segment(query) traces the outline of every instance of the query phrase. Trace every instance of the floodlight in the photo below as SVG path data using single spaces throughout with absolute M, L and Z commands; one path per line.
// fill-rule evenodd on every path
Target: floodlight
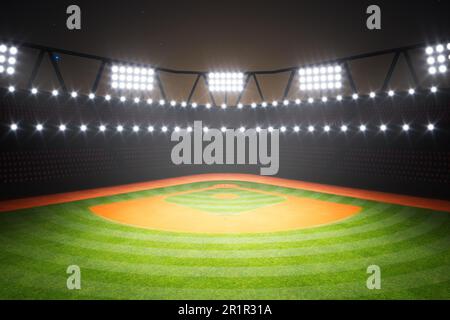
M 2 44 L 1 46 L 0 44 L 0 75 L 5 73 L 5 70 L 7 75 L 13 75 L 15 72 L 15 67 L 17 60 L 14 56 L 17 54 L 17 48 L 15 47 L 9 47 L 9 49 L 6 45 Z
M 14 123 L 10 125 L 11 132 L 12 131 L 16 131 L 18 129 L 18 125 Z
M 189 132 L 189 133 L 193 131 L 192 127 L 190 126 L 187 127 L 187 132 Z
M 74 91 L 72 93 L 71 91 L 71 96 L 72 98 L 76 98 L 78 95 L 78 93 Z
M 432 125 L 431 123 L 427 125 L 427 130 L 430 131 L 434 131 L 435 127 L 433 123 Z
M 159 99 L 159 104 L 160 106 L 164 106 L 165 104 L 165 100 L 161 99 L 160 101 Z
M 136 133 L 140 131 L 140 127 L 136 125 L 134 125 L 132 129 L 134 130 L 132 131 Z
M 206 134 L 209 130 L 209 128 L 205 126 L 203 129 L 203 130 Z
M 154 127 L 152 126 L 148 126 L 147 130 L 149 131 L 147 132 L 153 132 L 154 131 Z
M 139 102 L 140 104 L 140 98 L 136 97 L 134 100 L 134 103 L 138 104 Z
M 396 94 L 395 93 L 393 90 L 389 90 L 391 91 L 388 91 L 388 95 L 391 97 L 392 97 Z
M 149 98 L 148 100 L 147 98 L 147 104 L 151 105 L 152 103 L 153 105 L 153 100 Z
M 322 96 L 322 102 L 324 102 L 324 103 L 328 101 L 328 98 L 324 96 L 323 98 Z
M 187 106 L 187 102 L 183 101 L 182 103 L 181 101 L 181 107 L 183 107 L 183 108 Z
M 308 131 L 312 133 L 312 131 L 313 133 L 315 129 L 314 126 L 310 125 L 308 128 Z
M 261 105 L 263 108 L 267 107 L 267 102 L 262 102 Z
M 95 94 L 94 93 L 90 93 L 88 96 L 90 100 L 93 100 L 95 98 Z
M 15 87 L 13 86 L 9 86 L 8 89 L 9 92 L 11 93 L 15 92 Z
M 227 128 L 226 127 L 222 127 L 221 130 L 221 132 L 224 132 L 222 133 L 226 132 Z
M 314 100 L 313 98 L 308 98 L 308 103 L 311 104 L 315 101 Z
M 121 102 L 125 102 L 126 101 L 126 97 L 125 96 L 121 96 L 120 99 Z
M 329 125 L 325 125 L 324 127 L 324 131 L 327 132 L 329 132 L 331 129 Z
M 80 126 L 80 131 L 85 132 L 87 131 L 87 126 L 83 124 L 83 125 Z
M 429 66 L 428 71 L 429 75 L 434 75 L 438 73 L 445 73 L 447 70 L 447 61 L 450 60 L 450 57 L 446 57 L 447 54 L 443 52 L 446 50 L 450 51 L 448 44 L 447 43 L 447 48 L 442 44 L 438 44 L 434 47 L 427 47 L 425 51 L 428 57 L 427 57 L 426 61 Z
M 408 124 L 404 124 L 402 127 L 402 130 L 406 132 L 410 130 L 410 126 Z
M 153 90 L 154 76 L 154 70 L 150 68 L 144 68 L 128 65 L 113 65 L 111 69 L 111 87 L 114 89 L 122 90 L 145 91 L 149 91 Z
M 369 96 L 371 97 L 369 98 L 375 98 L 376 97 L 376 93 L 374 92 L 370 92 Z
M 168 130 L 169 129 L 165 126 L 164 126 L 161 128 L 162 132 L 167 132 Z
M 341 127 L 341 131 L 343 132 L 347 132 L 348 131 L 348 127 L 346 125 L 342 125 Z
M 244 133 L 246 129 L 244 128 L 246 127 L 240 127 L 239 131 L 242 133 Z
M 243 104 L 241 103 L 240 103 L 237 105 L 238 109 L 242 109 L 243 108 Z
M 105 98 L 106 101 L 110 101 L 111 100 L 111 96 L 110 95 L 106 95 Z
M 180 129 L 177 125 L 174 129 L 174 132 L 179 132 L 180 130 Z
M 106 130 L 106 126 L 104 125 L 100 125 L 99 128 L 100 132 L 105 132 Z
M 251 109 L 252 107 L 253 109 L 257 107 L 257 105 L 254 101 L 251 105 Z
M 40 132 L 40 130 L 41 132 L 44 128 L 42 124 L 37 124 L 36 126 L 36 130 Z
M 284 106 L 288 106 L 289 104 L 289 100 L 284 100 L 283 103 Z
M 432 86 L 430 90 L 432 93 L 436 93 L 437 91 L 437 87 L 436 86 Z
M 295 102 L 296 105 L 300 105 L 301 104 L 301 100 L 300 99 L 296 99 Z
M 222 109 L 226 109 L 227 107 L 227 106 L 224 102 L 221 106 Z
M 415 93 L 415 89 L 411 88 L 408 90 L 409 95 L 414 95 Z
M 191 107 L 195 109 L 196 107 L 197 109 L 198 104 L 195 102 L 194 101 L 191 105 Z
M 211 104 L 209 103 L 208 103 L 204 106 L 208 109 L 212 108 L 211 107 Z
M 62 124 L 59 126 L 59 131 L 63 132 L 66 131 L 67 127 L 66 129 L 66 125 Z
M 334 90 L 342 88 L 342 67 L 338 65 L 331 65 L 329 66 L 318 66 L 311 68 L 303 68 L 299 69 L 299 87 L 301 91 L 322 90 Z
M 380 125 L 380 129 L 383 133 L 384 132 L 387 130 L 387 126 L 385 124 L 381 124 L 383 125 Z
M 294 129 L 295 132 L 299 132 L 300 131 L 300 127 L 299 126 L 295 126 Z
M 116 128 L 117 132 L 123 132 L 124 128 L 122 125 L 118 125 Z
M 259 132 L 257 133 L 261 132 L 261 127 L 257 126 L 256 128 L 256 132 Z
M 287 128 L 285 126 L 281 126 L 283 127 L 280 127 L 280 131 L 284 133 L 285 131 L 286 133 Z
M 278 102 L 277 101 L 273 101 L 272 104 L 272 106 L 276 107 L 277 105 L 278 107 Z
M 357 100 L 359 97 L 357 93 L 355 93 L 352 95 L 352 99 L 354 100 Z
M 367 129 L 366 125 L 360 125 L 359 129 L 360 129 L 361 132 L 365 132 Z
M 52 96 L 56 96 L 54 97 L 58 96 L 59 93 L 58 90 L 54 89 L 56 90 L 52 90 Z
M 338 95 L 336 98 L 337 101 L 342 101 L 343 98 L 342 95 Z
M 274 130 L 275 129 L 271 126 L 269 126 L 268 130 L 269 132 L 273 132 Z
M 243 91 L 244 83 L 244 77 L 243 73 L 239 72 L 211 72 L 208 76 L 208 87 L 211 92 L 239 92 Z

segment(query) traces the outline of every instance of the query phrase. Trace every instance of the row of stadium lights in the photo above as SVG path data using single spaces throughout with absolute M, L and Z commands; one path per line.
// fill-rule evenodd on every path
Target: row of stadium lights
M 362 133 L 369 131 L 367 124 L 360 124 L 357 130 Z M 344 124 L 339 127 L 339 131 L 345 133 L 350 131 L 350 126 Z M 408 132 L 412 129 L 410 124 L 404 124 L 400 127 L 403 132 Z M 20 129 L 18 123 L 12 123 L 10 126 L 10 130 L 14 132 L 18 131 Z M 432 122 L 425 126 L 427 131 L 432 132 L 436 129 L 435 125 Z M 67 125 L 61 123 L 58 127 L 59 132 L 64 132 L 68 130 Z M 389 129 L 387 124 L 381 124 L 378 128 L 380 132 L 385 132 Z M 41 132 L 45 129 L 43 124 L 39 123 L 35 127 L 35 131 Z M 125 131 L 125 127 L 122 125 L 116 125 L 115 131 L 120 133 Z M 131 127 L 133 133 L 137 133 L 141 131 L 141 126 L 135 125 Z M 88 125 L 83 124 L 78 127 L 81 132 L 88 132 Z M 329 125 L 322 126 L 323 132 L 327 133 L 332 131 L 332 127 Z M 310 133 L 314 133 L 316 129 L 315 125 L 310 125 L 305 129 Z M 107 131 L 107 125 L 101 124 L 98 128 L 99 133 Z M 295 126 L 291 128 L 293 132 L 298 133 L 302 131 L 300 126 Z M 289 132 L 287 126 L 281 126 L 278 130 L 283 133 Z M 166 126 L 162 126 L 160 129 L 162 133 L 167 133 L 170 129 Z M 148 126 L 147 131 L 151 133 L 155 131 L 155 126 Z M 179 132 L 184 129 L 177 126 L 172 130 L 175 132 Z M 233 130 L 229 128 L 222 127 L 220 131 L 224 133 L 228 130 Z M 239 130 L 242 134 L 246 131 L 246 127 L 240 127 Z M 266 129 L 270 132 L 274 132 L 275 128 L 271 126 Z M 193 128 L 189 126 L 185 129 L 188 132 L 192 132 Z M 259 133 L 262 129 L 262 128 L 258 126 L 254 130 Z M 202 127 L 205 133 L 209 131 L 209 127 Z
M 277 101 L 270 102 L 272 103 L 264 102 L 258 104 L 254 102 L 248 105 L 249 107 L 254 108 L 260 106 L 264 108 L 270 105 L 274 107 L 281 105 L 288 106 L 292 103 L 299 105 L 304 102 L 300 99 L 293 100 L 295 101 L 285 100 L 281 102 Z M 168 102 L 162 99 L 157 102 L 161 106 L 168 104 L 173 107 L 177 106 L 188 107 L 187 101 L 179 102 L 172 100 Z M 326 96 L 324 96 L 317 100 L 325 103 L 333 99 Z M 50 93 L 54 98 L 60 95 L 59 91 L 55 89 Z M 370 99 L 374 99 L 378 96 L 376 92 L 370 92 L 368 96 Z M 393 98 L 396 93 L 394 90 L 389 90 L 386 95 Z M 344 100 L 345 97 L 341 95 L 337 95 L 334 99 L 339 102 Z M 408 89 L 408 94 L 412 96 L 416 94 L 416 90 L 413 88 Z M 124 95 L 117 98 L 120 102 L 124 103 L 128 100 Z M 72 91 L 69 96 L 76 99 L 79 95 L 76 91 Z M 32 95 L 37 95 L 39 92 L 37 88 L 32 88 L 30 91 Z M 310 105 L 316 102 L 316 99 L 311 97 L 306 100 Z M 436 93 L 439 89 L 435 86 L 433 86 L 429 89 L 431 93 Z M 138 96 L 132 100 L 135 104 L 139 104 L 142 101 Z M 93 93 L 91 93 L 87 96 L 90 100 L 94 100 L 97 96 Z M 358 100 L 361 96 L 355 93 L 351 97 L 352 100 Z M 108 94 L 104 96 L 105 101 L 110 101 L 114 98 Z M 14 86 L 9 86 L 8 91 L 13 94 L 16 90 Z M 189 104 L 192 108 L 196 108 L 199 106 L 195 101 Z M 151 105 L 155 102 L 150 98 L 146 100 L 147 104 Z M 221 109 L 226 109 L 228 106 L 225 102 L 220 105 Z M 242 109 L 245 105 L 241 103 L 237 104 L 237 109 Z M 204 106 L 209 109 L 213 106 L 209 103 Z

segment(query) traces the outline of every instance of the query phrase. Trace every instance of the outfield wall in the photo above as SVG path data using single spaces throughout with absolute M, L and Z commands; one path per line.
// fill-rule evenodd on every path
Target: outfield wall
M 102 101 L 92 102 L 80 96 L 77 100 L 63 97 L 53 98 L 44 94 L 34 97 L 26 92 L 17 92 L 12 95 L 1 89 L 0 94 L 0 109 L 1 136 L 0 165 L 1 193 L 2 199 L 112 185 L 193 174 L 218 172 L 259 173 L 259 166 L 174 166 L 170 159 L 171 143 L 169 134 L 141 132 L 137 134 L 132 133 L 130 127 L 135 124 L 159 126 L 163 125 L 184 127 L 196 120 L 202 120 L 210 127 L 226 127 L 287 126 L 301 125 L 303 131 L 297 134 L 291 131 L 280 136 L 280 166 L 279 177 L 383 191 L 439 198 L 450 198 L 450 108 L 450 95 L 446 93 L 398 96 L 394 99 L 383 97 L 374 100 L 362 99 L 355 101 L 320 103 L 312 105 L 237 110 L 230 107 L 226 110 L 200 108 L 195 109 L 126 104 Z M 78 127 L 82 122 L 94 127 L 101 123 L 109 124 L 109 132 L 102 134 L 93 129 L 85 135 L 79 133 Z M 319 131 L 319 127 L 325 123 L 329 124 L 336 129 L 330 135 Z M 35 132 L 32 126 L 39 121 L 46 125 L 46 130 L 41 134 Z M 428 122 L 436 122 L 437 130 L 433 134 L 427 133 L 425 127 Z M 119 122 L 129 130 L 120 134 L 111 131 Z M 8 126 L 13 121 L 19 123 L 21 129 L 16 133 L 10 132 Z M 387 123 L 391 130 L 384 134 L 380 133 L 377 127 L 380 123 Z M 361 123 L 367 124 L 369 131 L 365 134 L 358 133 L 356 126 Z M 404 123 L 410 123 L 412 130 L 408 134 L 402 133 L 400 126 Z M 349 132 L 345 134 L 336 131 L 342 123 L 349 124 Z M 61 123 L 67 124 L 69 130 L 62 135 L 56 127 Z M 305 131 L 309 123 L 317 126 L 317 131 L 313 135 Z

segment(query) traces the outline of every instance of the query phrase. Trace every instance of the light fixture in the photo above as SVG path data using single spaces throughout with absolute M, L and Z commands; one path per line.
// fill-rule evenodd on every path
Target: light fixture
M 148 99 L 146 100 L 148 101 L 146 101 L 148 105 L 149 105 L 153 104 L 153 100 L 150 98 Z
M 432 93 L 436 93 L 437 91 L 437 87 L 436 86 L 432 86 L 430 90 Z
M 44 128 L 42 124 L 37 124 L 36 126 L 36 130 L 40 132 L 40 130 L 41 132 Z
M 342 101 L 343 98 L 342 95 L 338 95 L 336 98 L 337 101 Z
M 315 101 L 314 100 L 313 98 L 308 98 L 308 103 L 311 104 Z
M 171 100 L 173 101 L 170 101 L 170 105 L 173 107 L 177 106 L 176 105 L 176 101 L 175 100 Z
M 149 132 L 153 132 L 154 131 L 154 127 L 152 126 L 148 126 L 147 131 Z
M 396 94 L 395 93 L 393 90 L 389 90 L 388 93 L 389 96 L 392 97 Z
M 288 106 L 289 104 L 289 100 L 284 100 L 283 103 L 284 106 Z
M 189 133 L 193 131 L 192 127 L 190 126 L 187 127 L 187 132 L 189 132 Z
M 427 130 L 430 131 L 434 131 L 435 129 L 435 125 L 430 123 L 430 124 L 427 125 Z
M 267 102 L 262 102 L 261 105 L 264 109 L 265 108 L 267 107 Z
M 94 93 L 90 93 L 88 96 L 90 100 L 93 100 L 95 98 L 95 94 Z
M 409 95 L 414 95 L 415 93 L 415 89 L 411 88 L 408 90 Z
M 17 61 L 15 57 L 14 57 L 17 53 L 17 48 L 15 47 L 9 47 L 9 49 L 6 45 L 2 44 L 1 46 L 0 44 L 0 75 L 6 72 L 7 75 L 13 75 L 15 72 L 15 66 Z
M 209 130 L 209 128 L 205 126 L 204 128 L 203 126 L 203 132 L 207 133 Z
M 212 108 L 211 107 L 211 104 L 209 103 L 208 103 L 204 106 L 208 109 Z
M 240 133 L 244 133 L 246 129 L 244 128 L 246 127 L 240 127 L 240 130 L 239 128 Z
M 120 99 L 121 102 L 125 102 L 126 101 L 126 97 L 125 96 L 121 96 Z
M 336 90 L 342 88 L 342 67 L 338 65 L 327 65 L 329 66 L 321 65 L 323 66 L 318 66 L 299 69 L 298 73 L 299 75 L 299 87 L 301 91 L 313 91 Z
M 99 128 L 100 132 L 105 132 L 106 130 L 106 126 L 104 125 L 100 125 Z
M 360 96 L 356 93 L 355 92 L 352 96 L 353 101 L 354 100 L 357 100 L 359 97 Z
M 78 95 L 78 93 L 74 91 L 72 93 L 71 91 L 71 96 L 72 98 L 76 98 Z
M 10 130 L 13 131 L 17 131 L 18 129 L 18 125 L 16 123 L 12 123 L 10 126 Z
M 59 126 L 59 131 L 63 132 L 66 131 L 67 127 L 66 129 L 66 125 L 62 124 Z
M 273 101 L 272 104 L 273 107 L 277 107 L 278 106 L 278 102 L 277 101 Z
M 168 130 L 167 126 L 163 126 L 161 129 L 163 133 L 164 131 L 164 133 L 168 131 Z
M 243 104 L 242 103 L 238 103 L 237 107 L 238 109 L 242 109 L 243 108 Z
M 328 101 L 328 98 L 324 96 L 323 98 L 322 96 L 322 102 L 324 102 L 324 103 Z
M 222 127 L 221 130 L 221 132 L 225 133 L 227 129 L 226 127 Z
M 240 72 L 211 72 L 208 76 L 208 87 L 210 92 L 239 92 L 243 91 L 244 81 L 244 74 Z
M 124 129 L 122 125 L 118 125 L 116 128 L 117 132 L 123 132 Z
M 139 102 L 140 104 L 140 98 L 136 97 L 135 99 L 134 97 L 134 103 L 138 104 Z
M 331 129 L 329 125 L 325 125 L 324 127 L 324 131 L 327 132 L 329 132 Z
M 270 127 L 269 125 L 268 130 L 270 133 L 274 131 L 274 129 L 271 125 Z
M 174 132 L 179 132 L 180 130 L 180 129 L 177 125 L 174 129 Z
M 154 69 L 150 68 L 141 67 L 128 65 L 113 65 L 111 69 L 111 87 L 116 90 L 150 91 L 153 90 L 154 76 Z
M 410 126 L 408 124 L 404 124 L 402 127 L 402 130 L 406 132 L 410 130 Z
M 258 105 L 254 102 L 252 103 L 251 104 L 251 108 L 255 109 L 257 106 Z
M 35 95 L 38 93 L 38 89 L 36 88 L 32 88 L 31 91 L 32 94 Z
M 300 131 L 300 127 L 299 126 L 295 126 L 294 128 L 294 132 L 299 132 Z
M 371 97 L 369 98 L 375 98 L 376 97 L 376 93 L 374 92 L 370 92 L 369 96 Z
M 185 101 L 181 102 L 181 107 L 183 107 L 183 108 L 187 107 L 187 103 L 188 102 Z
M 348 131 L 348 127 L 346 125 L 342 125 L 341 127 L 341 131 L 343 132 L 347 132 Z
M 111 97 L 108 93 L 105 97 L 106 102 L 107 101 L 110 101 L 111 99 Z
M 221 106 L 222 109 L 226 109 L 227 108 L 227 104 L 225 103 L 224 102 Z
M 361 124 L 359 128 L 361 132 L 365 132 L 367 129 L 366 125 L 362 124 L 362 126 Z
M 132 129 L 134 130 L 132 131 L 136 133 L 140 131 L 140 127 L 136 125 L 134 125 Z
M 194 101 L 191 105 L 191 107 L 195 109 L 196 107 L 197 109 L 198 104 L 195 102 Z
M 426 60 L 428 65 L 428 72 L 430 75 L 434 75 L 438 73 L 445 73 L 447 70 L 447 65 L 448 58 L 444 52 L 446 49 L 443 44 L 438 44 L 434 47 L 430 46 L 425 49 L 426 55 L 428 56 Z M 447 44 L 447 50 L 450 51 L 450 50 Z
M 300 105 L 301 103 L 301 99 L 296 99 L 295 102 L 296 105 Z
M 9 92 L 11 93 L 15 92 L 15 87 L 13 86 L 9 86 L 8 89 Z
M 80 131 L 85 132 L 87 131 L 87 126 L 83 124 L 80 126 Z
M 56 96 L 54 97 L 58 96 L 59 93 L 58 90 L 54 89 L 53 91 L 52 89 L 52 96 Z
M 160 106 L 164 106 L 165 105 L 165 101 L 166 100 L 163 99 L 159 100 L 159 104 Z
M 280 129 L 280 130 L 282 133 L 286 132 L 287 128 L 285 126 L 281 126 Z
M 259 133 L 261 132 L 261 127 L 257 126 L 256 128 L 256 132 Z
M 315 129 L 314 126 L 310 125 L 308 128 L 308 131 L 312 133 L 312 131 L 313 133 Z
M 381 126 L 380 124 L 380 129 L 383 133 L 384 132 L 387 130 L 387 125 L 383 124 Z

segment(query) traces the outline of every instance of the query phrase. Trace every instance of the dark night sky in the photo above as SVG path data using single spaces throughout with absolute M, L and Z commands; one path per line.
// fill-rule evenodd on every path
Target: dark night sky
M 450 29 L 450 1 L 437 0 L 415 1 L 392 0 L 388 1 L 342 0 L 280 1 L 233 1 L 201 1 L 197 0 L 185 1 L 103 1 L 18 1 L 3 6 L 0 15 L 1 36 L 79 51 L 125 59 L 140 60 L 167 67 L 189 69 L 207 69 L 212 66 L 234 66 L 247 70 L 285 67 L 301 63 L 406 45 L 418 42 L 433 41 L 441 36 L 447 36 Z M 383 31 L 368 31 L 365 27 L 365 10 L 369 4 L 378 4 L 382 7 Z M 82 9 L 82 31 L 68 31 L 65 27 L 65 8 L 70 4 L 78 4 Z
M 221 68 L 247 70 L 273 69 L 299 65 L 327 59 L 424 42 L 434 43 L 440 39 L 448 37 L 450 29 L 450 1 L 438 0 L 410 1 L 399 0 L 381 1 L 351 0 L 260 1 L 247 0 L 233 1 L 201 0 L 179 1 L 106 1 L 102 0 L 88 1 L 23 1 L 17 0 L 7 5 L 2 4 L 0 15 L 0 37 L 24 41 L 137 62 L 143 62 L 159 66 L 178 69 L 208 70 Z M 82 9 L 82 31 L 70 31 L 66 29 L 66 6 L 77 3 Z M 366 7 L 371 4 L 379 4 L 382 9 L 382 31 L 369 31 L 366 27 Z

